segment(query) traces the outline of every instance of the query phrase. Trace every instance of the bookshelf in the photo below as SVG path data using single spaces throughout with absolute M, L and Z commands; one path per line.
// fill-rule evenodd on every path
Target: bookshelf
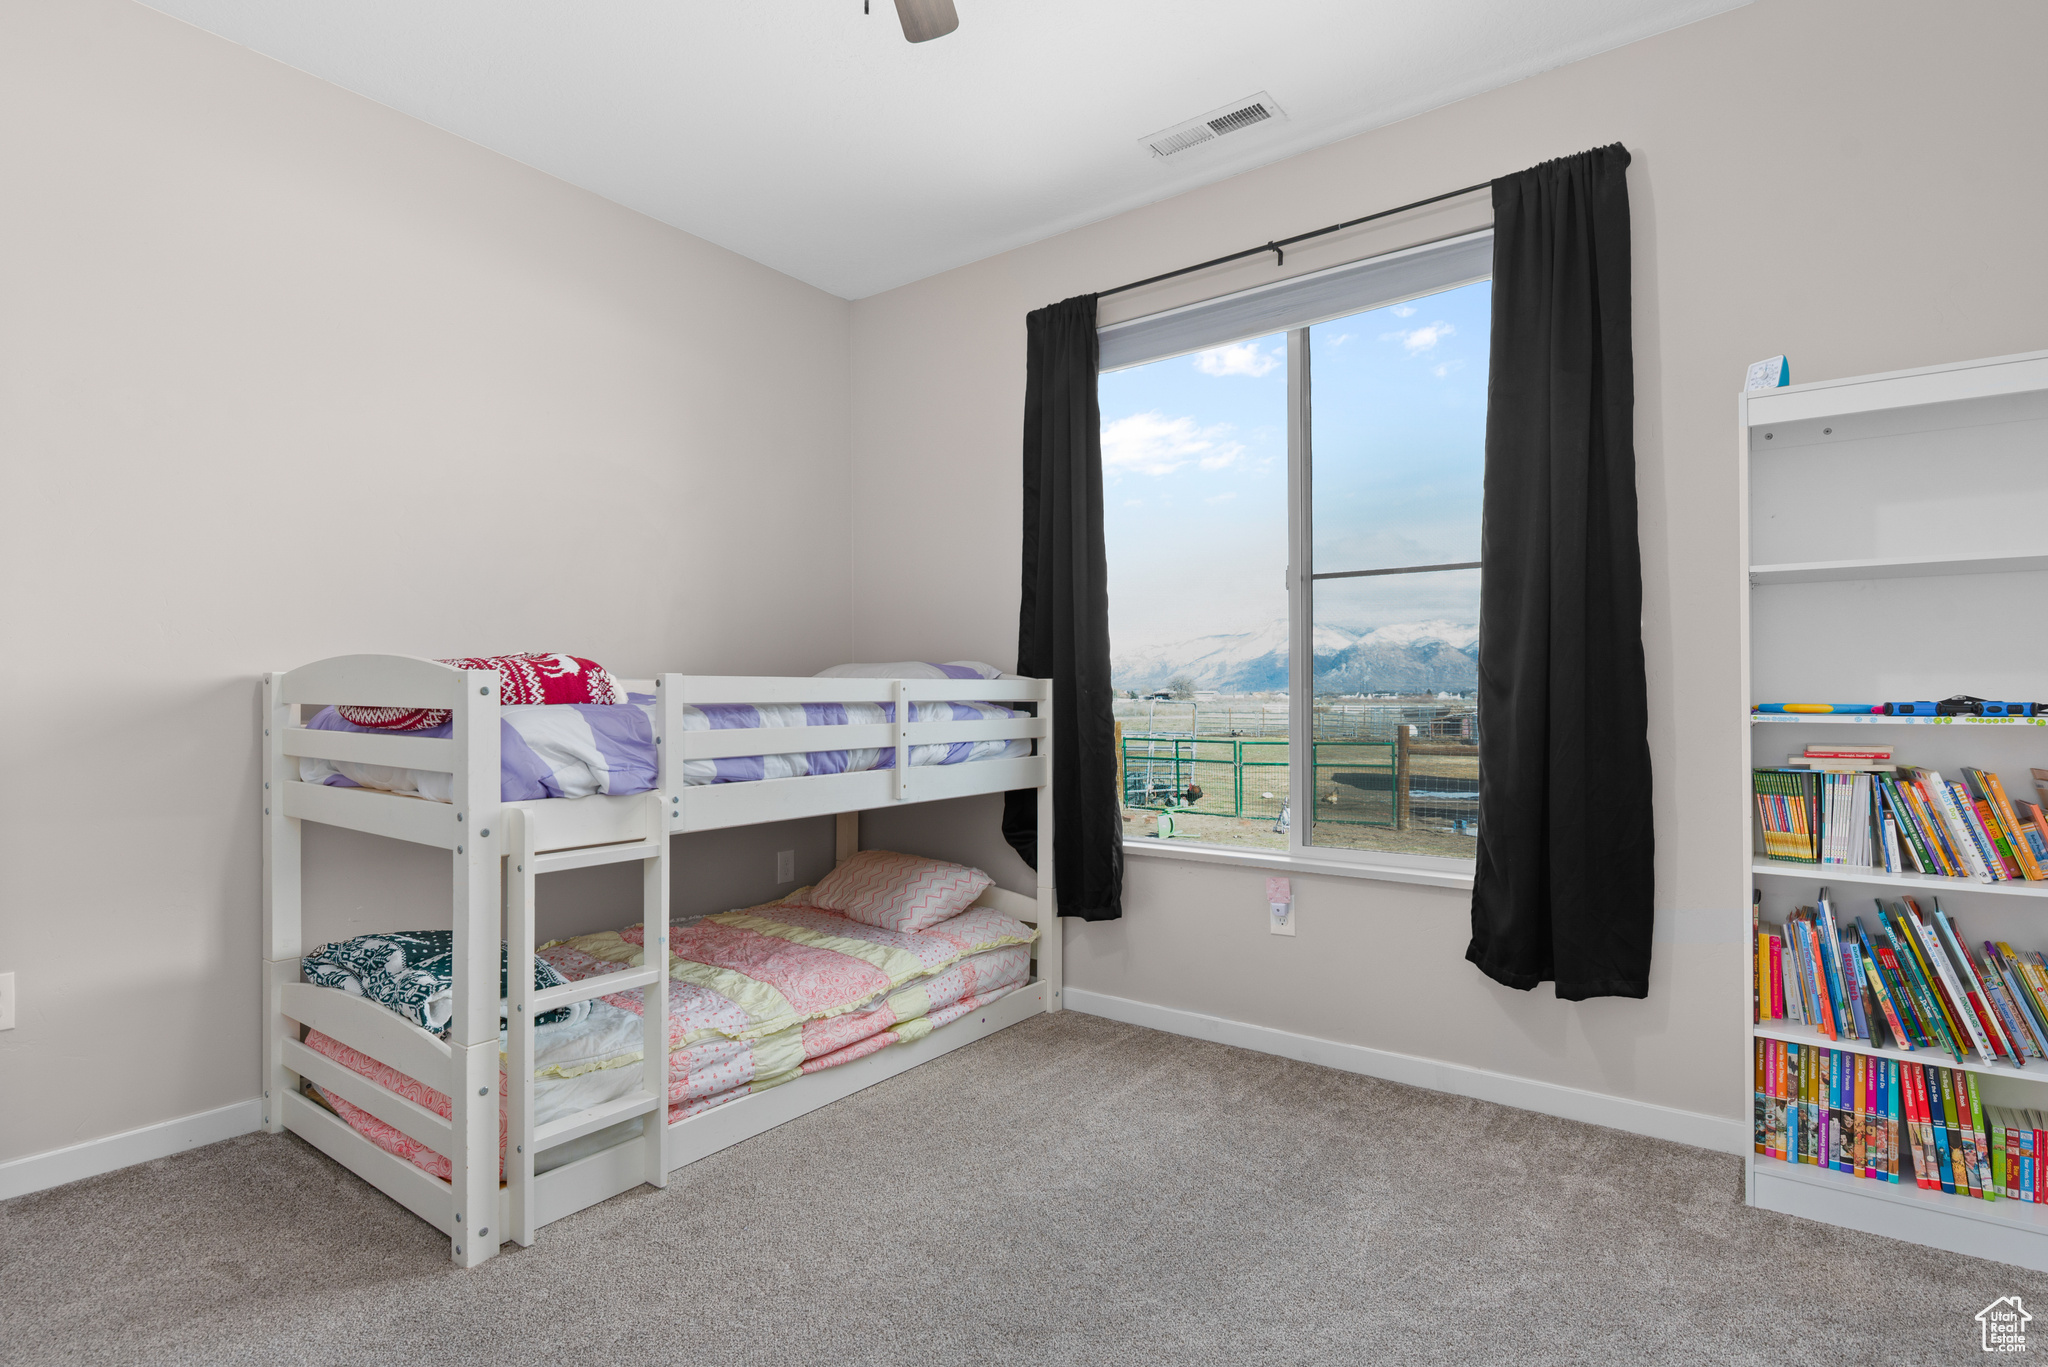
M 1875 702 L 1968 695 L 2048 702 L 2048 635 L 2033 628 L 2034 606 L 2048 601 L 2048 351 L 1780 388 L 1739 396 L 1740 490 L 1746 510 L 1742 542 L 1743 800 L 1752 811 L 1748 768 L 1780 764 L 1812 742 L 1846 741 L 1841 726 L 1880 728 L 1857 744 L 1892 743 L 1899 761 L 1949 772 L 1966 765 L 1998 772 L 2014 796 L 2034 796 L 2030 768 L 2048 768 L 2048 720 L 1748 714 L 1751 702 Z M 1982 1200 L 1864 1178 L 1751 1153 L 1744 1160 L 1749 1205 L 2048 1272 L 2048 1204 Z M 2048 883 L 1999 883 L 1765 860 L 1753 813 L 1744 826 L 1745 889 L 1760 889 L 1765 920 L 1780 921 L 1827 886 L 1842 915 L 1873 912 L 1873 898 L 1936 899 L 1972 940 L 2003 939 L 2024 950 L 2048 950 Z M 1748 963 L 1740 994 L 1745 1017 L 1741 1114 L 1752 1115 L 1755 1041 L 1773 1039 L 1898 1061 L 1958 1066 L 1948 1053 L 1824 1039 L 1811 1027 L 1784 1021 L 1751 1022 Z M 2048 1061 L 2030 1060 L 2023 1070 L 1971 1056 L 1962 1067 L 1977 1077 L 1989 1104 L 2048 1108 Z M 1738 915 L 1748 944 L 1747 898 Z

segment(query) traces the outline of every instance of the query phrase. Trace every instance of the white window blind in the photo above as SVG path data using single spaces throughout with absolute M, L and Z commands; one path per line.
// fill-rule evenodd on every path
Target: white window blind
M 1492 274 L 1492 230 L 1486 229 L 1101 328 L 1099 369 L 1110 371 L 1350 315 L 1481 280 Z

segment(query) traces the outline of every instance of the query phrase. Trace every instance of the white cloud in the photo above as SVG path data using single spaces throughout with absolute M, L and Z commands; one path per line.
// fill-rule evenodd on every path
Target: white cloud
M 1211 504 L 1219 504 L 1233 499 L 1238 495 L 1233 491 L 1210 496 L 1206 497 L 1204 501 Z
M 1412 355 L 1432 350 L 1439 341 L 1455 334 L 1456 328 L 1451 324 L 1440 320 L 1411 330 L 1399 330 L 1382 334 L 1382 340 L 1399 340 Z
M 1439 378 L 1444 378 L 1454 371 L 1461 368 L 1465 362 L 1461 360 L 1453 360 L 1438 364 L 1431 372 Z
M 1242 375 L 1255 378 L 1264 376 L 1281 365 L 1283 358 L 1279 355 L 1262 352 L 1256 341 L 1229 345 L 1199 353 L 1195 359 L 1196 368 L 1204 374 L 1214 376 Z
M 1341 346 L 1355 338 L 1354 334 L 1345 333 L 1337 335 L 1328 339 L 1328 344 L 1334 347 Z
M 1203 469 L 1219 469 L 1234 463 L 1243 452 L 1242 445 L 1225 440 L 1231 430 L 1227 424 L 1203 428 L 1191 416 L 1168 418 L 1156 410 L 1122 417 L 1104 425 L 1101 439 L 1104 468 L 1112 472 L 1126 471 L 1157 476 L 1173 473 L 1191 460 L 1199 459 Z
M 1404 318 L 1412 316 L 1417 310 L 1413 306 L 1404 304 L 1396 306 L 1391 310 L 1394 316 Z
M 1144 499 L 1132 498 L 1123 501 L 1123 506 L 1128 507 L 1138 507 L 1143 505 Z

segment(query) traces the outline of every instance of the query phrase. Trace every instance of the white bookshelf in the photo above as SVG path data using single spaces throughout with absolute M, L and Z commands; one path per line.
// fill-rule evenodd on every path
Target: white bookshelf
M 1878 703 L 1971 694 L 1992 699 L 2048 702 L 2048 636 L 2033 624 L 2048 595 L 2048 351 L 1768 390 L 1740 396 L 1738 425 L 1745 520 L 1742 548 L 1744 709 L 1762 702 Z M 1744 716 L 1745 887 L 1761 890 L 1764 919 L 1777 923 L 1827 886 L 1841 915 L 1872 915 L 1874 899 L 1935 898 L 1972 940 L 2004 939 L 2025 950 L 2048 950 L 2048 883 L 1999 883 L 1766 860 L 1755 822 L 1748 769 L 1775 764 L 1848 726 L 1881 727 L 1900 761 L 1949 772 L 1966 764 L 1999 773 L 2014 798 L 2034 795 L 2030 768 L 2048 768 L 2048 718 L 1930 718 L 1853 714 L 1761 714 Z M 2048 1272 L 2048 1205 L 1971 1199 L 1751 1154 L 1745 1160 L 1749 1204 Z M 1827 1041 L 1809 1027 L 1787 1022 L 1752 1023 L 1746 960 L 1742 1114 L 1752 1115 L 1754 1042 L 1769 1038 L 1901 1061 L 1959 1066 L 1947 1053 L 1877 1048 L 1864 1041 Z M 2048 1108 L 2048 1061 L 2020 1069 L 1971 1056 L 1964 1064 L 1995 1102 Z M 1739 914 L 1746 944 L 1751 916 L 1746 901 Z

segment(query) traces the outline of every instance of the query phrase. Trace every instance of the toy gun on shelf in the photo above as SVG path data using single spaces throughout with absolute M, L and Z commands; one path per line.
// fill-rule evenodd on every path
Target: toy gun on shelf
M 1884 715 L 1904 716 L 2048 717 L 2048 703 L 1993 701 L 1967 695 L 1955 695 L 1940 701 L 1889 702 L 1882 704 L 1880 710 Z

